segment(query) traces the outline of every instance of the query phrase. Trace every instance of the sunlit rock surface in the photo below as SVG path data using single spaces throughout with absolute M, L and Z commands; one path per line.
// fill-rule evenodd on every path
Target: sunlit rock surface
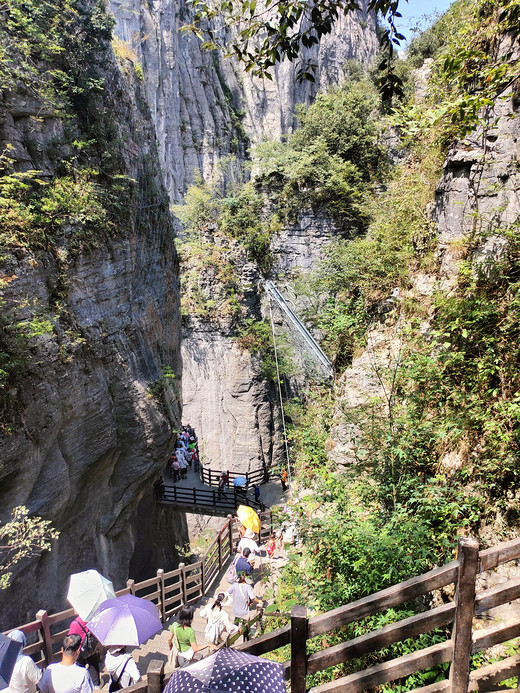
M 158 173 L 153 126 L 137 83 L 127 83 L 108 54 L 105 104 L 112 112 L 125 145 L 124 174 L 134 179 L 137 192 L 128 226 L 75 247 L 69 243 L 81 229 L 72 227 L 57 247 L 36 251 L 23 248 L 3 248 L 1 262 L 3 312 L 13 324 L 33 320 L 35 333 L 26 344 L 27 366 L 9 409 L 3 411 L 0 445 L 0 518 L 6 520 L 12 507 L 21 504 L 52 522 L 61 533 L 51 552 L 20 565 L 13 575 L 12 585 L 2 596 L 0 631 L 34 618 L 35 610 L 66 608 L 65 594 L 70 573 L 95 567 L 121 588 L 127 579 L 131 558 L 136 568 L 143 562 L 136 544 L 136 512 L 142 497 L 151 495 L 151 486 L 164 466 L 172 444 L 172 429 L 180 421 L 180 329 L 178 264 L 173 242 L 174 230 Z M 26 93 L 3 92 L 0 98 L 0 143 L 15 143 L 11 155 L 20 170 L 39 169 L 52 176 L 66 150 L 62 124 Z M 158 527 L 155 543 L 181 544 L 186 536 L 185 518 L 170 514 L 170 522 L 153 502 L 138 522 Z M 164 383 L 163 371 L 166 365 L 178 376 L 174 386 Z M 174 567 L 175 554 L 170 552 L 168 564 L 147 567 Z M 148 191 L 153 180 L 157 193 L 152 198 Z M 165 560 L 156 551 L 154 559 Z

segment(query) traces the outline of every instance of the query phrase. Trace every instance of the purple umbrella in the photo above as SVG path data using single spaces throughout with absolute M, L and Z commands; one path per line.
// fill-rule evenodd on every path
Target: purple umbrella
M 242 693 L 246 691 L 250 693 L 285 693 L 284 676 L 284 669 L 283 664 L 242 652 L 224 648 L 219 650 L 214 654 L 200 661 L 173 672 L 164 693 Z
M 108 599 L 100 605 L 92 618 L 87 624 L 88 629 L 95 635 L 102 645 L 107 646 L 124 645 L 135 646 L 139 645 L 160 630 L 162 626 L 157 607 L 147 600 L 130 595 L 125 595 L 114 599 Z

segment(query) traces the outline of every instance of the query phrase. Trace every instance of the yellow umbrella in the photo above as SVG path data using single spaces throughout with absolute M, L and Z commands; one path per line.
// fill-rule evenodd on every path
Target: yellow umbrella
M 260 532 L 261 528 L 261 522 L 259 517 L 255 511 L 249 506 L 240 505 L 237 509 L 236 513 L 239 520 L 242 525 L 256 533 Z

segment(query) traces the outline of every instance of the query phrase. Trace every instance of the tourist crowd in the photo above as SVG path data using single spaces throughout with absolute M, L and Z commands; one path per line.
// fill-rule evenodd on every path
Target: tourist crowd
M 22 648 L 19 653 L 5 693 L 43 693 L 91 693 L 95 689 L 99 689 L 103 683 L 101 675 L 103 659 L 106 671 L 109 676 L 109 691 L 112 693 L 135 683 L 140 679 L 140 673 L 134 660 L 123 646 L 110 647 L 106 651 L 88 629 L 85 622 L 78 616 L 71 624 L 68 635 L 64 639 L 62 645 L 61 661 L 51 664 L 44 670 L 40 669 L 29 656 L 22 653 L 26 643 L 26 635 L 20 630 L 14 630 L 7 634 L 9 638 L 21 644 Z
M 229 586 L 225 591 L 221 591 L 200 610 L 199 616 L 206 621 L 204 633 L 205 645 L 197 643 L 195 632 L 192 626 L 195 610 L 192 606 L 184 606 L 179 613 L 177 621 L 169 627 L 168 642 L 170 653 L 170 663 L 174 666 L 184 666 L 203 657 L 202 651 L 207 649 L 211 652 L 218 648 L 228 637 L 240 632 L 247 626 L 254 613 L 250 608 L 263 609 L 264 601 L 254 593 L 254 588 L 259 569 L 262 570 L 263 551 L 257 542 L 257 535 L 249 528 L 245 526 L 236 518 L 240 532 L 240 538 L 236 547 L 236 554 L 225 576 Z M 276 549 L 282 550 L 296 543 L 296 528 L 293 522 L 285 521 L 276 534 L 272 533 L 264 544 L 265 553 L 269 561 L 275 560 Z M 223 607 L 230 605 L 232 609 L 233 621 Z
M 181 427 L 178 433 L 175 448 L 172 453 L 169 460 L 168 467 L 174 483 L 182 479 L 186 479 L 188 468 L 194 467 L 195 472 L 198 472 L 199 466 L 199 457 L 198 440 L 194 430 L 189 424 Z
M 108 676 L 110 693 L 132 685 L 141 678 L 135 661 L 124 646 L 103 647 L 89 630 L 87 623 L 77 614 L 62 644 L 61 661 L 49 665 L 43 672 L 30 657 L 23 654 L 27 636 L 20 630 L 12 630 L 7 636 L 22 646 L 5 693 L 89 693 L 103 685 L 103 667 Z M 204 634 L 206 642 L 203 646 L 197 643 L 192 625 L 195 609 L 187 605 L 182 607 L 174 624 L 169 627 L 168 640 L 172 666 L 182 666 L 202 657 L 202 651 L 207 648 L 211 653 L 223 642 L 224 634 L 231 635 L 241 632 L 250 620 L 251 608 L 263 609 L 263 600 L 254 593 L 255 580 L 264 559 L 264 553 L 257 542 L 257 534 L 236 517 L 240 535 L 236 547 L 236 554 L 226 575 L 229 586 L 201 609 L 200 615 L 206 622 Z M 189 425 L 181 427 L 168 464 L 174 483 L 186 477 L 188 468 L 193 465 L 198 472 L 199 459 L 198 440 L 193 428 Z M 276 534 L 271 534 L 263 547 L 268 561 L 275 560 L 275 550 L 296 543 L 296 532 L 294 523 L 285 522 Z M 229 473 L 223 471 L 219 479 L 219 495 L 229 487 Z M 165 488 L 162 477 L 155 485 L 156 494 Z M 281 476 L 282 488 L 286 491 L 287 473 L 284 469 Z M 253 489 L 255 500 L 260 500 L 260 488 L 257 484 Z M 224 608 L 232 604 L 233 621 Z

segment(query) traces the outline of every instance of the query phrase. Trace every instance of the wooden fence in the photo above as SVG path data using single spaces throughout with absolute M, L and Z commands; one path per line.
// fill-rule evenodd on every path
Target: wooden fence
M 230 515 L 213 541 L 199 561 L 189 564 L 181 563 L 177 569 L 166 572 L 160 568 L 152 578 L 137 583 L 133 580 L 128 580 L 125 588 L 116 592 L 117 596 L 131 594 L 151 601 L 157 605 L 162 622 L 166 622 L 184 605 L 198 600 L 204 596 L 234 552 L 239 537 L 238 528 Z M 71 621 L 76 617 L 75 611 L 71 608 L 51 615 L 45 610 L 38 611 L 34 621 L 16 627 L 24 632 L 28 637 L 29 642 L 37 638 L 35 642 L 24 647 L 24 653 L 33 656 L 38 665 L 45 666 L 58 659 L 63 638 L 67 635 Z M 271 530 L 271 514 L 267 512 L 259 514 L 262 521 L 261 542 L 266 539 Z
M 457 559 L 445 565 L 354 602 L 309 619 L 305 606 L 293 606 L 288 625 L 234 647 L 259 656 L 290 645 L 290 659 L 284 662 L 286 677 L 291 681 L 291 693 L 305 693 L 307 676 L 380 650 L 394 644 L 451 624 L 451 637 L 445 641 L 311 688 L 309 693 L 360 693 L 444 663 L 450 662 L 448 678 L 416 690 L 411 693 L 466 693 L 470 691 L 483 691 L 508 678 L 520 675 L 520 654 L 470 672 L 471 655 L 520 636 L 520 617 L 483 629 L 473 629 L 473 618 L 493 608 L 520 598 L 520 578 L 477 592 L 477 576 L 510 561 L 520 561 L 520 538 L 480 552 L 476 540 L 461 538 Z M 163 621 L 167 619 L 185 603 L 199 599 L 210 586 L 231 555 L 237 537 L 230 517 L 201 560 L 166 573 L 160 569 L 155 577 L 140 583 L 129 580 L 126 588 L 116 594 L 132 593 L 157 603 Z M 454 600 L 358 637 L 308 654 L 308 641 L 354 622 L 420 598 L 449 585 L 456 587 Z M 52 661 L 74 615 L 73 609 L 52 615 L 40 610 L 35 621 L 20 627 L 25 633 L 38 633 L 38 642 L 25 648 L 27 654 L 41 654 L 41 664 Z M 128 689 L 128 693 L 160 693 L 166 682 L 161 662 L 153 661 L 144 680 Z M 264 517 L 263 537 L 269 532 L 270 516 L 266 513 Z M 234 644 L 235 636 L 226 644 Z
M 236 647 L 259 656 L 290 644 L 291 657 L 285 664 L 286 674 L 291 682 L 291 693 L 303 693 L 306 689 L 306 676 L 385 648 L 392 644 L 426 633 L 436 628 L 452 624 L 451 639 L 312 688 L 309 693 L 356 693 L 369 690 L 443 663 L 450 662 L 449 678 L 416 690 L 412 693 L 465 693 L 469 691 L 490 690 L 489 686 L 520 673 L 520 655 L 509 657 L 495 664 L 470 672 L 470 658 L 473 654 L 520 636 L 520 619 L 473 631 L 473 616 L 520 598 L 520 578 L 476 593 L 477 575 L 507 562 L 520 559 L 520 538 L 480 552 L 476 540 L 461 537 L 457 559 L 448 564 L 362 599 L 309 619 L 304 606 L 293 606 L 289 625 Z M 307 655 L 308 640 L 431 593 L 452 584 L 456 587 L 454 601 L 437 607 L 353 639 Z

